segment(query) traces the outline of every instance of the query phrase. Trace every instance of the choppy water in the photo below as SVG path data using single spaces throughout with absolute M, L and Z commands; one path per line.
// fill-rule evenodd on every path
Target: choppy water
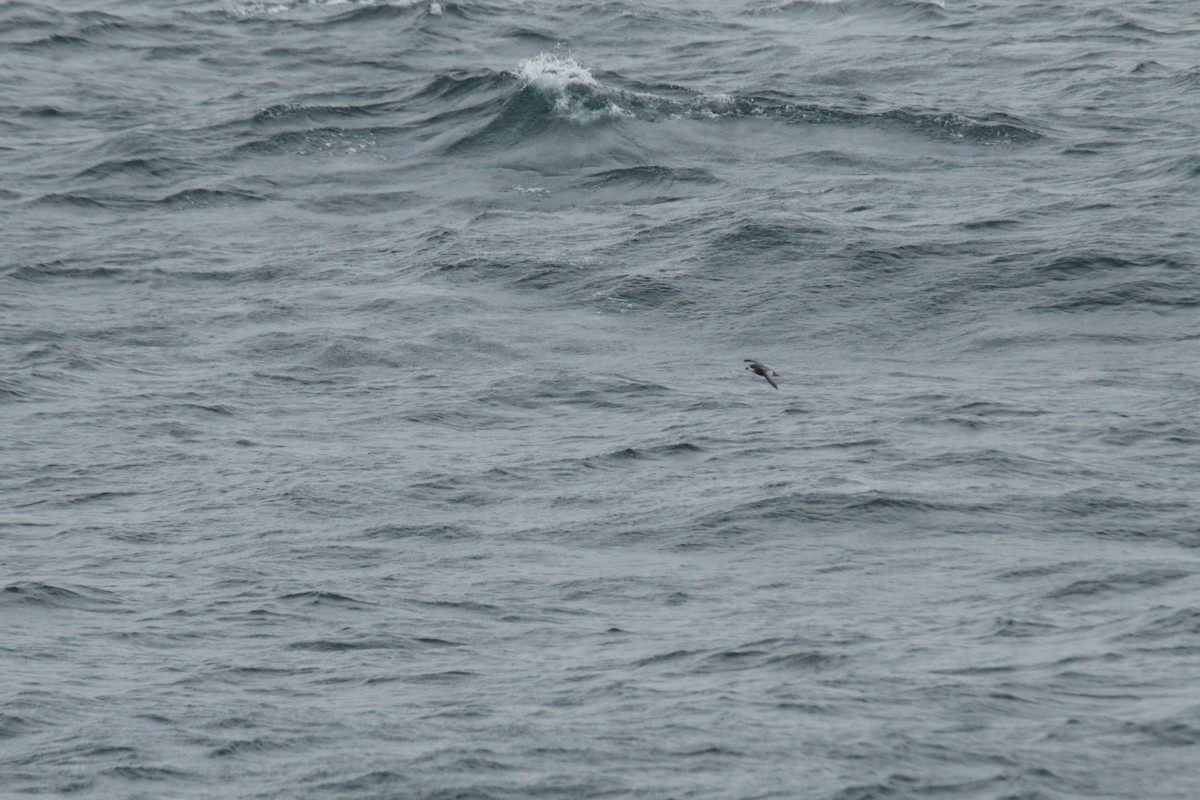
M 1200 777 L 1200 9 L 1189 0 L 729 2 L 297 2 L 54 0 L 0 4 L 0 794 L 130 798 L 1194 798 Z M 782 374 L 778 392 L 742 368 L 754 356 Z

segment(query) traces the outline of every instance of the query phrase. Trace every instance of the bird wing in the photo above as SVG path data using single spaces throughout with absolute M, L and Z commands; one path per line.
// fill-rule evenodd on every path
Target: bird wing
M 774 374 L 769 371 L 765 373 L 764 372 L 763 376 L 768 382 L 772 387 L 778 390 L 779 386 L 772 376 Z

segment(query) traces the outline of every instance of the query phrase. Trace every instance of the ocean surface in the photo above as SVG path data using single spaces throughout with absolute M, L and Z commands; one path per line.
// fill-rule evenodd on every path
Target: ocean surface
M 1200 5 L 1192 0 L 778 0 L 667 2 L 289 0 L 20 0 L 0 3 L 0 797 L 383 799 L 1194 800 L 1200 787 Z M 780 373 L 778 390 L 744 368 L 753 357 Z

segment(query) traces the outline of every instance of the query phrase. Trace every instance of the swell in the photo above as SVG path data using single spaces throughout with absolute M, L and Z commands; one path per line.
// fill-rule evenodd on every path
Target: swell
M 632 120 L 652 123 L 675 120 L 710 122 L 726 119 L 759 118 L 790 124 L 829 125 L 902 129 L 934 140 L 984 145 L 1025 144 L 1044 138 L 1031 124 L 1001 110 L 972 114 L 937 109 L 889 108 L 864 111 L 796 101 L 785 93 L 773 92 L 713 95 L 681 94 L 677 86 L 649 87 L 640 91 L 617 84 L 627 82 L 615 75 L 616 82 L 604 82 L 574 60 L 546 54 L 521 62 L 515 73 L 507 74 L 508 90 L 491 117 L 466 136 L 459 137 L 446 151 L 451 154 L 509 147 L 565 124 L 590 125 Z

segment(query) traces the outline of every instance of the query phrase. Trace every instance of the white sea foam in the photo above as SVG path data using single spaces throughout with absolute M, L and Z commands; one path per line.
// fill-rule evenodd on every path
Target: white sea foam
M 303 12 L 328 8 L 341 10 L 341 6 L 409 8 L 425 4 L 426 0 L 276 0 L 272 1 L 253 0 L 229 7 L 229 13 L 240 19 L 248 19 L 279 15 L 291 12 Z M 431 1 L 429 7 L 429 14 L 436 16 L 443 14 L 443 6 L 436 0 Z
M 631 113 L 616 102 L 621 93 L 617 90 L 610 89 L 599 82 L 590 71 L 572 58 L 542 52 L 538 56 L 522 61 L 517 68 L 517 75 L 525 81 L 525 85 L 534 87 L 553 100 L 556 112 L 572 121 L 584 123 L 606 118 L 629 117 Z
M 554 54 L 542 53 L 537 56 L 523 61 L 518 66 L 518 76 L 528 83 L 544 91 L 565 91 L 570 85 L 582 85 L 596 87 L 600 85 L 589 70 L 579 64 L 573 58 L 564 58 Z
M 842 5 L 852 1 L 850 0 L 783 0 L 782 2 L 750 7 L 744 13 L 755 15 L 763 15 L 772 14 L 802 6 L 821 6 Z M 927 5 L 946 10 L 945 0 L 909 0 L 915 5 Z

